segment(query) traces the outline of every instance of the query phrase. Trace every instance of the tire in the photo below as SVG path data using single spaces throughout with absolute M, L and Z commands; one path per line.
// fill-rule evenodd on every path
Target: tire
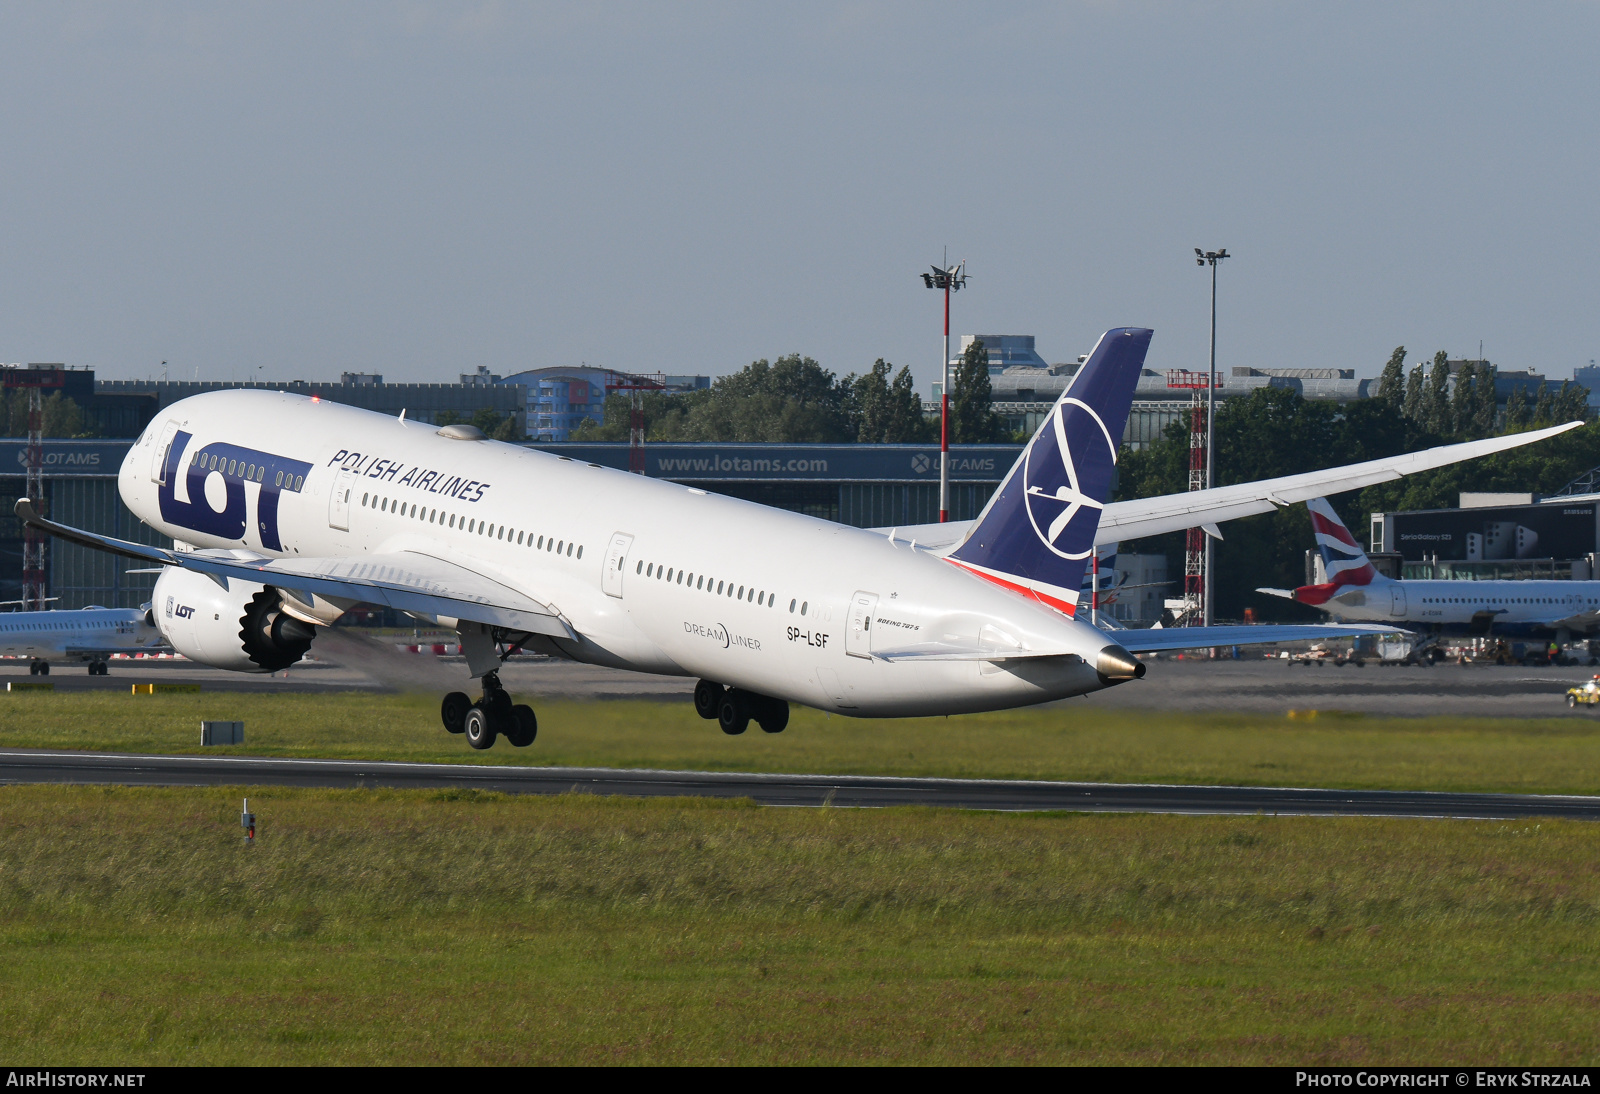
M 744 733 L 748 727 L 750 719 L 749 709 L 742 695 L 735 691 L 726 691 L 722 697 L 717 710 L 719 727 L 726 735 L 739 735 Z
M 1569 709 L 1575 708 L 1577 704 L 1577 700 L 1575 696 L 1570 695 L 1566 696 Z
M 472 704 L 469 696 L 460 692 L 453 692 L 446 695 L 441 702 L 441 719 L 446 730 L 454 735 L 464 732 L 466 715 Z
M 40 675 L 50 675 L 50 664 L 47 662 L 41 664 L 40 671 Z
M 722 685 L 703 679 L 697 683 L 694 693 L 694 703 L 697 714 L 702 718 L 708 720 L 718 719 L 718 712 L 721 701 L 726 689 Z
M 494 745 L 497 734 L 489 714 L 481 706 L 474 704 L 467 712 L 464 724 L 464 732 L 470 747 L 479 750 L 489 749 Z
M 781 733 L 787 727 L 790 712 L 788 703 L 785 701 L 763 697 L 760 708 L 756 715 L 756 719 L 763 732 L 770 734 Z
M 519 704 L 512 707 L 512 726 L 505 731 L 506 738 L 515 748 L 527 747 L 533 743 L 537 735 L 537 721 L 533 708 L 524 704 Z

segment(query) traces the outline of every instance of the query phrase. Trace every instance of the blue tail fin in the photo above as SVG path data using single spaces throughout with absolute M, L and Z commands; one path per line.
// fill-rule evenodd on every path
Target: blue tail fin
M 1118 446 L 1153 331 L 1141 328 L 1117 328 L 1105 333 L 961 544 L 948 558 L 979 576 L 1031 596 L 1067 614 L 1073 614 L 1103 508 L 1110 491 Z

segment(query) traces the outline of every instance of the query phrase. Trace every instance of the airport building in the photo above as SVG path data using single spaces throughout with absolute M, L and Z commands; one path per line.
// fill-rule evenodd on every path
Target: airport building
M 385 383 L 381 374 L 344 373 L 338 382 L 293 381 L 285 382 L 187 381 L 179 380 L 94 380 L 92 370 L 88 374 L 94 397 L 86 404 L 86 415 L 102 435 L 136 437 L 157 413 L 181 399 L 211 391 L 235 389 L 282 391 L 320 398 L 393 416 L 404 412 L 410 420 L 434 422 L 444 413 L 468 421 L 481 410 L 516 419 L 517 436 L 526 436 L 527 392 L 520 384 L 480 383 L 472 375 L 462 375 L 462 383 Z
M 1563 493 L 1544 498 L 1529 494 L 1461 494 L 1459 508 L 1372 514 L 1370 542 L 1374 565 L 1391 577 L 1484 580 L 1545 578 L 1587 580 L 1595 576 L 1596 553 L 1600 548 L 1600 493 Z
M 637 376 L 604 369 L 581 366 L 532 369 L 503 378 L 491 377 L 494 383 L 519 385 L 527 391 L 526 419 L 527 425 L 526 437 L 541 442 L 564 442 L 586 421 L 602 423 L 605 398 L 622 384 L 643 382 L 656 390 L 679 393 L 710 388 L 711 376 L 648 374 Z

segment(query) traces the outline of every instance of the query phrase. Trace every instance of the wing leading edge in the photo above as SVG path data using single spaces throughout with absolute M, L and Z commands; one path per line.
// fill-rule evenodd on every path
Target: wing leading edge
M 345 600 L 563 638 L 578 637 L 557 610 L 476 571 L 417 552 L 343 558 L 273 558 L 242 552 L 209 550 L 179 551 L 130 542 L 62 525 L 38 516 L 29 499 L 18 499 L 15 512 L 24 523 L 71 542 L 123 556 L 193 570 L 224 581 L 233 578 L 276 587 L 298 594 Z
M 1111 503 L 1104 506 L 1095 540 L 1097 546 L 1256 515 L 1317 497 L 1353 490 L 1428 470 L 1538 442 L 1583 425 L 1579 421 L 1529 432 L 1432 448 L 1427 450 L 1323 470 L 1229 486 Z M 973 521 L 872 529 L 934 551 L 946 551 L 964 541 Z

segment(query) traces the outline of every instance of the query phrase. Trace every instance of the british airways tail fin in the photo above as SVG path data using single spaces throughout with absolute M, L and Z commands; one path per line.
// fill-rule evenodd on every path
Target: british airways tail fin
M 1294 592 L 1294 600 L 1313 605 L 1321 605 L 1347 588 L 1371 585 L 1383 582 L 1363 550 L 1325 498 L 1312 498 L 1307 503 L 1315 535 L 1327 577 L 1326 583 L 1299 587 Z
M 1142 328 L 1116 328 L 1105 333 L 962 542 L 947 558 L 981 577 L 1030 596 L 1069 615 L 1073 614 L 1101 515 L 1111 487 L 1121 437 L 1153 331 Z

